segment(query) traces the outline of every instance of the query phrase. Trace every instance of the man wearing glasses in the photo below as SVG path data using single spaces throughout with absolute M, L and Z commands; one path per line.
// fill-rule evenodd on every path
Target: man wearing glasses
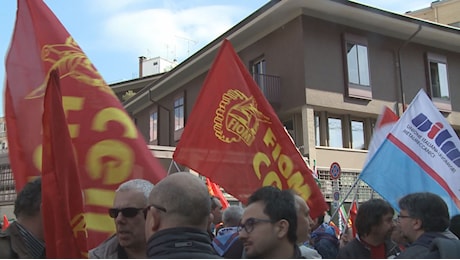
M 116 228 L 116 233 L 98 246 L 89 252 L 89 258 L 146 258 L 145 223 L 145 217 L 142 211 L 147 205 L 149 195 L 154 185 L 148 181 L 141 179 L 133 179 L 120 185 L 116 192 L 113 204 L 113 208 L 110 208 L 108 212 L 110 217 L 114 219 Z
M 186 172 L 177 172 L 169 175 L 156 184 L 152 190 L 149 197 L 149 203 L 145 210 L 146 215 L 145 232 L 145 236 L 148 240 L 147 245 L 147 257 L 152 258 L 197 258 L 201 259 L 208 258 L 220 258 L 215 252 L 212 247 L 210 237 L 207 232 L 208 224 L 208 220 L 211 214 L 211 204 L 208 191 L 204 181 L 190 173 Z
M 435 194 L 427 192 L 420 192 L 407 195 L 400 199 L 398 203 L 400 208 L 400 215 L 398 215 L 399 224 L 404 237 L 411 243 L 397 258 L 440 258 L 440 252 L 430 252 L 430 248 L 434 246 L 432 244 L 436 239 L 443 238 L 448 241 L 452 240 L 446 231 L 449 225 L 450 219 L 447 205 L 441 197 Z M 453 245 L 451 249 L 458 248 L 458 245 Z
M 243 214 L 241 222 L 239 226 L 239 236 L 244 246 L 245 257 L 250 258 L 302 258 L 299 248 L 296 243 L 297 237 L 296 233 L 297 225 L 297 216 L 294 196 L 291 191 L 286 190 L 282 191 L 272 186 L 267 186 L 259 189 L 251 195 L 248 200 L 248 204 Z

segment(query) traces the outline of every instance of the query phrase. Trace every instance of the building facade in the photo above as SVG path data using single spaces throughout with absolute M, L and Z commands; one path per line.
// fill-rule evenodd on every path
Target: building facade
M 110 85 L 121 101 L 128 90 L 136 93 L 122 104 L 133 119 L 153 153 L 168 171 L 175 166 L 171 164 L 172 153 L 180 138 L 207 74 L 223 39 L 228 39 L 272 106 L 306 160 L 312 166 L 315 160 L 323 193 L 328 202 L 333 200 L 333 186 L 329 174 L 329 166 L 334 162 L 339 163 L 343 172 L 339 180 L 341 201 L 355 184 L 364 163 L 375 123 L 384 106 L 388 106 L 400 115 L 420 89 L 424 89 L 458 134 L 460 127 L 460 30 L 450 27 L 385 11 L 353 2 L 338 0 L 272 0 L 171 70 L 162 74 L 147 76 Z M 365 183 L 359 183 L 356 193 L 359 201 L 366 200 L 374 193 Z M 351 202 L 353 194 L 346 201 Z
M 432 2 L 430 6 L 425 8 L 413 11 L 406 12 L 407 15 L 414 17 L 431 21 L 452 26 L 456 27 L 460 27 L 460 0 L 438 0 Z
M 311 1 L 291 0 L 287 1 L 271 1 L 173 69 L 140 91 L 124 103 L 125 108 L 132 116 L 149 145 L 173 147 L 178 143 L 211 64 L 223 39 L 229 39 L 242 60 L 290 133 L 297 146 L 311 166 L 314 159 L 322 180 L 322 189 L 327 200 L 332 200 L 332 190 L 328 170 L 332 162 L 339 162 L 343 173 L 340 179 L 341 195 L 345 195 L 356 179 L 363 166 L 375 122 L 383 107 L 388 106 L 400 115 L 420 89 L 425 90 L 457 132 L 460 128 L 460 96 L 458 91 L 460 62 L 460 30 L 346 1 Z M 370 198 L 371 190 L 364 184 L 360 184 L 358 195 L 362 200 Z

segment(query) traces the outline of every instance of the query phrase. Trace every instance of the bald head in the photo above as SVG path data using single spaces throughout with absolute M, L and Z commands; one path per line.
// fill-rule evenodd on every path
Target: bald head
M 167 227 L 194 227 L 206 230 L 208 219 L 211 209 L 209 195 L 207 188 L 203 181 L 199 178 L 188 172 L 180 172 L 169 175 L 155 185 L 149 197 L 149 203 L 164 207 L 166 210 L 164 221 L 167 222 Z

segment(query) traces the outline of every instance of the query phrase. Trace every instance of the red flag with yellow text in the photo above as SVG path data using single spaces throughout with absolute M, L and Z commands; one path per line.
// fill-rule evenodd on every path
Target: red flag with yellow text
M 224 40 L 205 81 L 173 156 L 174 160 L 209 178 L 244 203 L 255 190 L 263 186 L 273 185 L 283 189 L 293 189 L 306 200 L 311 210 L 312 217 L 318 216 L 326 211 L 328 207 L 318 186 L 315 182 L 311 171 L 308 167 L 269 103 L 236 53 L 228 40 Z
M 222 209 L 226 209 L 229 205 L 228 201 L 227 200 L 223 194 L 220 188 L 220 186 L 214 183 L 208 178 L 206 176 L 206 183 L 208 190 L 209 194 L 218 198 L 221 203 L 222 207 Z
M 49 77 L 44 101 L 43 126 L 43 135 L 42 204 L 42 211 L 46 245 L 46 254 L 47 258 L 77 258 L 88 257 L 86 235 L 86 225 L 84 215 L 84 209 L 81 190 L 82 190 L 79 179 L 79 172 L 62 105 L 62 97 L 59 84 L 59 75 L 57 71 L 52 71 Z
M 119 101 L 107 84 L 76 42 L 42 0 L 18 0 L 18 8 L 14 32 L 6 60 L 5 116 L 8 132 L 9 156 L 17 190 L 21 190 L 29 178 L 40 174 L 42 167 L 42 130 L 43 100 L 47 84 L 52 70 L 58 69 L 60 74 L 60 83 L 62 95 L 62 104 L 72 142 L 75 149 L 80 182 L 84 199 L 85 213 L 88 235 L 88 248 L 93 248 L 115 231 L 114 221 L 108 216 L 107 209 L 112 206 L 115 189 L 122 183 L 133 178 L 143 178 L 155 183 L 166 176 L 166 171 L 148 149 L 144 139 Z

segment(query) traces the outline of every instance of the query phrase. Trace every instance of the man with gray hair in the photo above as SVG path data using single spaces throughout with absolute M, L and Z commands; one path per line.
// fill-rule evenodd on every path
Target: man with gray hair
M 216 236 L 213 240 L 212 244 L 216 252 L 221 256 L 225 258 L 241 258 L 243 250 L 243 244 L 240 239 L 239 241 L 238 226 L 244 211 L 244 210 L 241 206 L 233 205 L 227 208 L 223 213 L 222 217 L 223 221 L 223 227 L 218 232 Z
M 121 184 L 116 191 L 112 208 L 108 210 L 110 217 L 114 219 L 116 228 L 116 233 L 98 246 L 89 252 L 89 258 L 146 258 L 145 223 L 145 217 L 142 210 L 147 206 L 149 194 L 155 185 L 146 180 L 140 179 L 133 179 Z

